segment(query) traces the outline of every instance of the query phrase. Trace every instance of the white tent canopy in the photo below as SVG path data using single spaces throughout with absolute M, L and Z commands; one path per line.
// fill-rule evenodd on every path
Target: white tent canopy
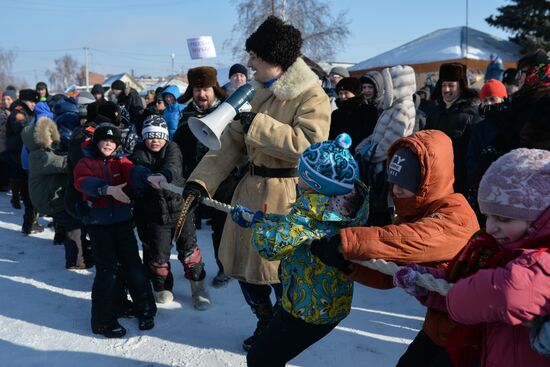
M 504 61 L 514 62 L 521 57 L 519 47 L 514 43 L 474 29 L 462 26 L 437 30 L 405 44 L 359 63 L 348 69 L 350 71 L 358 71 L 397 65 L 409 65 L 429 63 L 448 60 L 462 59 L 479 60 L 489 60 L 490 54 L 496 54 Z

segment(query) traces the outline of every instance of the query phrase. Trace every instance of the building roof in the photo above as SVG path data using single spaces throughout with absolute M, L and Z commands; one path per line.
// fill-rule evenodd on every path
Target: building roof
M 393 49 L 359 63 L 348 69 L 354 71 L 398 65 L 411 65 L 458 59 L 489 60 L 490 54 L 496 54 L 504 61 L 517 61 L 520 57 L 520 47 L 514 43 L 468 27 L 462 26 L 437 30 Z

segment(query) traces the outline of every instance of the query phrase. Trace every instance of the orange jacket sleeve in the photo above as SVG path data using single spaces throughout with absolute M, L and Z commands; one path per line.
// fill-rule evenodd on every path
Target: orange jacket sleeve
M 353 227 L 342 229 L 340 233 L 344 257 L 348 260 L 382 259 L 398 263 L 414 262 L 419 263 L 436 263 L 449 261 L 459 252 L 469 239 L 479 228 L 475 214 L 465 199 L 462 195 L 453 194 L 449 197 L 434 202 L 429 209 L 427 215 L 413 222 L 389 225 L 384 227 Z

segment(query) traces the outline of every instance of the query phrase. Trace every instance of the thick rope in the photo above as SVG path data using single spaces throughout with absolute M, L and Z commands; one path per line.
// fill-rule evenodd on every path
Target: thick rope
M 423 273 L 417 273 L 416 284 L 421 287 L 438 293 L 445 296 L 453 285 L 447 282 L 443 279 L 436 279 L 431 274 Z M 351 262 L 380 272 L 392 276 L 400 269 L 403 268 L 392 262 L 388 262 L 382 259 L 373 259 L 363 261 L 355 260 Z M 201 203 L 227 213 L 230 214 L 233 208 L 232 206 L 215 200 L 210 198 L 203 198 Z M 184 189 L 170 183 L 162 183 L 161 188 L 182 195 Z M 248 213 L 243 213 L 244 219 L 249 221 L 253 221 L 253 216 Z

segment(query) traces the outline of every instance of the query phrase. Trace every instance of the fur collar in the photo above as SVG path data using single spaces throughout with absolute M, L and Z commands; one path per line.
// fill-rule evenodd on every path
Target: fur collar
M 281 75 L 281 77 L 269 88 L 275 96 L 275 97 L 281 100 L 290 100 L 295 98 L 316 84 L 319 78 L 317 76 L 306 64 L 300 57 Z M 253 87 L 258 90 L 264 88 L 262 84 L 256 81 L 250 81 Z
M 49 138 L 54 142 L 60 142 L 60 135 L 58 131 L 57 126 L 53 120 L 44 117 L 39 119 L 36 123 L 34 131 L 34 140 L 40 148 L 45 148 L 49 146 Z

